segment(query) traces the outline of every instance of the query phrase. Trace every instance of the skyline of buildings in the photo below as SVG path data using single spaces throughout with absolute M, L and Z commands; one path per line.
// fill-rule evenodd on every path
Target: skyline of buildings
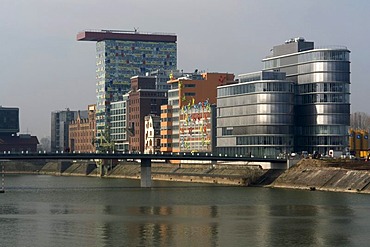
M 313 42 L 300 37 L 288 40 L 284 44 L 273 46 L 270 55 L 262 59 L 263 67 L 261 71 L 239 75 L 236 81 L 233 74 L 200 72 L 188 73 L 179 72 L 177 68 L 168 70 L 165 66 L 172 66 L 177 64 L 176 35 L 148 34 L 112 30 L 86 31 L 77 35 L 78 40 L 97 41 L 96 96 L 96 144 L 98 148 L 103 143 L 98 139 L 103 136 L 114 144 L 112 150 L 143 152 L 145 147 L 144 130 L 145 116 L 161 117 L 161 152 L 211 152 L 220 151 L 230 154 L 239 153 L 262 156 L 275 156 L 279 153 L 286 153 L 304 151 L 326 153 L 330 150 L 345 150 L 348 146 L 348 134 L 350 114 L 350 69 L 349 50 L 345 47 L 334 46 L 315 49 Z M 131 55 L 142 62 L 136 64 L 124 63 L 122 57 L 127 58 Z M 156 64 L 154 69 L 142 66 L 147 64 L 146 58 Z M 167 56 L 157 56 L 161 50 L 166 50 Z M 129 84 L 117 81 L 129 77 Z M 140 66 L 141 69 L 131 70 L 131 66 Z M 176 63 L 167 61 L 171 58 L 176 59 Z M 105 114 L 99 115 L 99 105 L 103 107 L 100 112 Z M 70 148 L 72 143 L 61 146 Z M 52 136 L 52 146 L 56 143 Z M 133 74 L 128 76 L 129 69 Z M 172 50 L 164 47 L 176 48 Z

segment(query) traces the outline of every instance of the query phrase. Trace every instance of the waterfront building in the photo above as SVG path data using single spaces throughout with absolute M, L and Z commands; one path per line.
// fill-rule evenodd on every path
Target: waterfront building
M 115 147 L 114 149 L 115 151 L 126 152 L 129 150 L 129 141 L 130 131 L 128 128 L 128 117 L 129 93 L 123 95 L 123 100 L 111 103 L 111 125 L 110 129 L 111 141 L 114 142 Z
M 364 158 L 368 156 L 369 146 L 369 134 L 368 130 L 360 129 L 350 129 L 349 132 L 349 152 L 357 157 L 359 157 Z
M 278 45 L 273 47 L 271 55 L 262 60 L 264 64 L 264 71 L 278 71 L 285 72 L 287 80 L 297 83 L 295 113 L 295 152 L 306 151 L 310 153 L 316 151 L 324 154 L 331 150 L 344 151 L 348 146 L 348 131 L 350 123 L 350 60 L 349 56 L 350 52 L 346 47 L 337 46 L 321 47 L 314 47 L 314 42 L 309 42 L 302 38 L 289 39 L 283 45 Z
M 89 105 L 87 111 L 88 115 L 86 119 L 81 117 L 81 112 L 77 110 L 77 115 L 76 120 L 72 120 L 69 126 L 69 147 L 71 152 L 75 151 L 84 153 L 95 152 L 95 140 L 96 132 L 95 109 L 95 105 Z
M 18 133 L 20 129 L 19 128 L 19 108 L 11 107 L 4 107 L 0 106 L 0 135 L 10 135 Z
M 177 69 L 177 36 L 173 34 L 143 33 L 136 31 L 101 30 L 99 31 L 85 31 L 78 34 L 77 41 L 96 41 L 96 81 L 97 103 L 97 138 L 99 138 L 99 132 L 109 129 L 110 119 L 111 102 L 121 101 L 124 94 L 130 90 L 130 78 L 137 75 L 144 76 L 148 72 L 161 69 L 169 71 Z
M 129 129 L 131 134 L 129 137 L 129 150 L 136 152 L 144 152 L 144 137 L 145 123 L 144 125 L 145 116 L 150 115 L 160 115 L 160 107 L 167 104 L 167 91 L 165 90 L 160 91 L 156 89 L 156 78 L 149 76 L 135 76 L 131 78 L 131 90 L 129 93 Z
M 272 72 L 262 71 L 252 73 L 239 75 L 239 83 L 230 85 L 221 86 L 217 88 L 217 152 L 234 156 L 237 155 L 276 158 L 279 154 L 290 153 L 294 150 L 294 137 L 293 133 L 294 119 L 294 83 L 287 81 L 283 72 Z
M 149 116 L 145 116 L 145 123 L 144 121 L 145 127 L 145 136 L 144 140 L 145 144 L 144 153 L 149 154 L 153 154 L 160 151 L 160 143 L 161 139 L 160 130 L 160 118 L 159 116 L 151 115 L 147 115 Z
M 39 144 L 38 140 L 36 136 L 32 136 L 29 134 L 18 134 L 20 129 L 19 124 L 19 108 L 13 107 L 4 107 L 0 106 L 0 152 L 37 152 L 37 145 Z
M 72 120 L 76 120 L 77 118 L 77 111 L 72 111 L 68 108 L 64 111 L 56 111 L 51 113 L 51 152 L 57 152 L 66 151 L 70 150 L 69 143 L 69 124 L 70 124 Z M 80 116 L 83 118 L 87 118 L 87 111 L 80 111 Z
M 216 104 L 217 86 L 224 85 L 231 83 L 235 83 L 233 74 L 225 73 L 200 73 L 196 70 L 193 74 L 185 74 L 178 78 L 172 76 L 168 82 L 172 86 L 168 93 L 168 106 L 161 106 L 161 133 L 162 137 L 161 144 L 161 151 L 166 152 L 212 152 L 212 140 L 215 135 L 212 131 L 212 126 L 214 122 L 212 119 L 212 105 Z

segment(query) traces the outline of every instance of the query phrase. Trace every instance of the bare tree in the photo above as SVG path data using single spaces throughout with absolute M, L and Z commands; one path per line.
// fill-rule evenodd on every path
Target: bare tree
M 350 127 L 354 129 L 360 129 L 369 130 L 370 128 L 370 117 L 367 113 L 361 112 L 354 112 L 356 113 L 352 113 L 350 119 Z
M 41 138 L 39 142 L 40 142 L 39 147 L 38 145 L 38 150 L 43 151 L 50 152 L 51 150 L 51 138 L 48 136 L 46 137 Z

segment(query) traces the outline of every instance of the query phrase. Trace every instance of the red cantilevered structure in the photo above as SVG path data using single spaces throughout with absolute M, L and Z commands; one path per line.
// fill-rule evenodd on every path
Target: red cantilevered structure
M 174 34 L 150 33 L 140 33 L 136 31 L 130 31 L 108 30 L 95 30 L 91 31 L 87 30 L 88 31 L 82 31 L 77 34 L 77 41 L 92 41 L 115 40 L 137 41 L 158 42 L 176 42 L 178 37 Z

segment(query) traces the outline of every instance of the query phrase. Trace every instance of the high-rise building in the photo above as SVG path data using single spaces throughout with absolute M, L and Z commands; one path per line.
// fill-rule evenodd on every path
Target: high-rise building
M 303 38 L 294 38 L 286 41 L 284 44 L 273 47 L 271 55 L 262 60 L 264 64 L 264 71 L 278 71 L 285 72 L 287 80 L 297 83 L 295 113 L 295 151 L 302 151 L 326 153 L 330 150 L 334 150 L 342 151 L 348 147 L 348 130 L 350 123 L 350 61 L 349 57 L 350 51 L 345 47 L 338 46 L 320 47 L 314 47 L 314 42 L 308 42 Z
M 77 41 L 96 41 L 96 79 L 97 109 L 97 138 L 99 138 L 99 132 L 109 129 L 110 119 L 110 108 L 112 102 L 122 100 L 123 95 L 130 90 L 130 78 L 137 75 L 144 75 L 148 72 L 160 69 L 169 70 L 175 70 L 177 66 L 177 36 L 173 34 L 145 33 L 134 31 L 100 30 L 102 31 L 85 31 L 78 34 Z

